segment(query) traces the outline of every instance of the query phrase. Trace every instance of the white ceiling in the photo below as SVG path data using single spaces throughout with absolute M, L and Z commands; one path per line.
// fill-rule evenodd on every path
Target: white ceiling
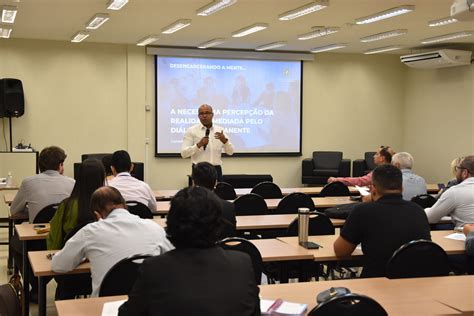
M 15 5 L 19 9 L 10 38 L 69 41 L 76 32 L 85 29 L 85 25 L 96 13 L 109 13 L 111 17 L 101 28 L 91 31 L 91 36 L 84 42 L 128 44 L 135 44 L 141 39 L 150 34 L 160 34 L 160 39 L 152 45 L 166 46 L 193 47 L 214 38 L 223 37 L 227 39 L 225 43 L 215 47 L 230 49 L 253 49 L 258 46 L 277 41 L 287 41 L 288 45 L 278 49 L 282 51 L 298 51 L 305 52 L 315 47 L 336 43 L 348 43 L 348 47 L 335 52 L 360 53 L 368 49 L 391 45 L 401 45 L 407 49 L 394 53 L 405 53 L 424 46 L 420 44 L 420 39 L 462 31 L 474 31 L 474 22 L 461 22 L 439 27 L 429 27 L 427 21 L 448 17 L 453 0 L 330 0 L 329 8 L 289 21 L 279 21 L 277 15 L 311 2 L 310 0 L 239 0 L 233 5 L 207 17 L 198 16 L 195 12 L 199 8 L 211 2 L 211 0 L 131 0 L 119 11 L 106 10 L 107 0 L 23 0 L 19 2 L 12 0 L 0 0 L 3 5 Z M 376 13 L 399 5 L 415 5 L 415 12 L 367 25 L 353 25 L 355 19 Z M 297 35 L 309 32 L 313 26 L 335 26 L 341 28 L 340 32 L 325 37 L 303 41 L 297 40 Z M 370 43 L 361 43 L 360 38 L 366 36 L 396 29 L 408 29 L 408 34 L 393 38 Z M 269 23 L 269 29 L 240 38 L 232 38 L 230 33 L 255 23 Z M 192 25 L 173 34 L 161 34 L 161 29 L 179 19 L 192 19 Z M 474 42 L 474 35 L 439 45 L 443 46 L 461 43 L 471 46 Z

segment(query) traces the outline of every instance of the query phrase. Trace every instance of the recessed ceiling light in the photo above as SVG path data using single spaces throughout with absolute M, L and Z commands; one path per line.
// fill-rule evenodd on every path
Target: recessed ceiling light
M 291 20 L 305 15 L 314 12 L 328 7 L 329 5 L 329 1 L 325 0 L 320 0 L 322 1 L 314 1 L 312 2 L 297 8 L 283 13 L 278 16 L 279 20 Z
M 107 9 L 112 10 L 120 10 L 124 5 L 128 3 L 128 0 L 110 0 L 107 6 Z
M 14 6 L 3 6 L 2 11 L 2 15 L 1 22 L 4 23 L 14 23 L 15 18 L 17 13 L 17 8 Z
M 371 49 L 365 51 L 364 54 L 373 54 L 385 52 L 397 50 L 401 49 L 401 46 L 397 46 L 393 45 L 392 46 L 388 46 Z
M 196 11 L 196 14 L 202 16 L 208 16 L 219 11 L 220 10 L 232 5 L 238 1 L 236 0 L 216 0 L 203 7 L 202 7 Z
M 347 44 L 345 43 L 339 43 L 337 44 L 333 44 L 324 46 L 316 47 L 310 50 L 310 52 L 315 53 L 323 52 L 328 51 L 334 50 L 347 47 Z
M 284 41 L 278 41 L 280 42 L 275 42 L 259 46 L 254 50 L 261 51 L 268 50 L 277 48 L 282 47 L 288 44 Z
M 322 27 L 313 27 L 313 31 L 303 34 L 299 35 L 298 38 L 300 40 L 308 40 L 314 38 L 325 36 L 335 33 L 339 31 L 339 27 L 326 27 L 328 28 Z
M 421 40 L 422 45 L 423 44 L 428 44 L 440 42 L 447 41 L 460 38 L 472 36 L 474 33 L 474 31 L 464 31 L 462 32 L 452 33 L 440 36 L 428 38 Z
M 4 28 L 0 27 L 0 38 L 9 38 L 12 31 L 12 29 L 10 28 Z
M 96 14 L 88 23 L 86 27 L 88 29 L 97 29 L 103 24 L 110 18 L 110 15 L 105 13 L 99 13 L 101 14 Z
M 145 46 L 150 44 L 158 40 L 159 39 L 158 35 L 154 34 L 152 35 L 150 35 L 140 40 L 136 45 L 139 46 Z
M 458 20 L 454 18 L 450 17 L 446 17 L 441 19 L 429 21 L 428 24 L 430 27 L 443 26 L 449 24 L 455 23 L 459 21 Z
M 79 32 L 75 34 L 71 40 L 71 42 L 75 42 L 76 43 L 80 42 L 87 38 L 90 34 L 89 32 L 85 31 L 79 31 Z
M 225 42 L 225 38 L 217 38 L 210 40 L 206 42 L 202 43 L 198 45 L 198 48 L 203 49 L 204 49 L 215 46 L 219 45 Z
M 367 24 L 390 18 L 404 14 L 414 11 L 415 7 L 416 6 L 410 5 L 404 5 L 406 6 L 401 6 L 397 7 L 387 10 L 368 16 L 361 18 L 356 19 L 356 24 Z
M 241 29 L 237 31 L 232 33 L 232 37 L 241 37 L 260 31 L 266 29 L 268 26 L 268 24 L 262 23 L 257 23 L 252 25 Z
M 404 29 L 400 29 L 398 30 L 394 30 L 386 32 L 376 34 L 360 38 L 360 41 L 365 43 L 367 42 L 371 42 L 381 40 L 388 38 L 399 36 L 406 34 L 407 34 L 408 30 Z
M 167 34 L 171 34 L 178 31 L 179 30 L 188 26 L 191 25 L 191 20 L 189 19 L 181 19 L 167 26 L 162 29 L 162 33 Z

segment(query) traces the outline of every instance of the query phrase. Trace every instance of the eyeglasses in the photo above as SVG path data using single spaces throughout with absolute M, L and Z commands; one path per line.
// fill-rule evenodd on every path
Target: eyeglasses
M 200 111 L 199 116 L 209 115 L 212 115 L 214 113 L 212 112 L 201 112 Z
M 457 171 L 462 170 L 467 170 L 467 168 L 460 166 L 455 166 L 455 170 Z

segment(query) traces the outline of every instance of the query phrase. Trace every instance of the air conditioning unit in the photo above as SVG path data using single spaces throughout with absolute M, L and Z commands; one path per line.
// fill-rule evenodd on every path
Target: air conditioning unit
M 400 59 L 404 64 L 410 67 L 417 68 L 431 69 L 436 68 L 441 68 L 468 65 L 471 63 L 471 58 L 472 52 L 468 51 L 448 49 L 443 49 L 441 50 L 416 54 L 401 56 Z
M 455 0 L 453 4 L 451 6 L 451 16 L 459 21 L 474 21 L 474 0 Z

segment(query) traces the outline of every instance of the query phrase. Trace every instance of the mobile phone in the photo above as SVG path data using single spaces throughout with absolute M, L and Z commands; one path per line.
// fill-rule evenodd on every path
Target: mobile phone
M 319 249 L 321 246 L 320 245 L 310 241 L 306 242 L 300 242 L 299 244 L 305 248 L 308 249 Z
M 43 224 L 37 224 L 32 227 L 35 229 L 39 229 L 44 228 L 47 226 Z
M 356 201 L 361 202 L 362 200 L 362 196 L 360 195 L 358 196 L 350 196 L 350 200 L 352 201 Z
M 444 183 L 440 183 L 439 182 L 438 187 L 440 190 L 445 189 L 445 184 Z

